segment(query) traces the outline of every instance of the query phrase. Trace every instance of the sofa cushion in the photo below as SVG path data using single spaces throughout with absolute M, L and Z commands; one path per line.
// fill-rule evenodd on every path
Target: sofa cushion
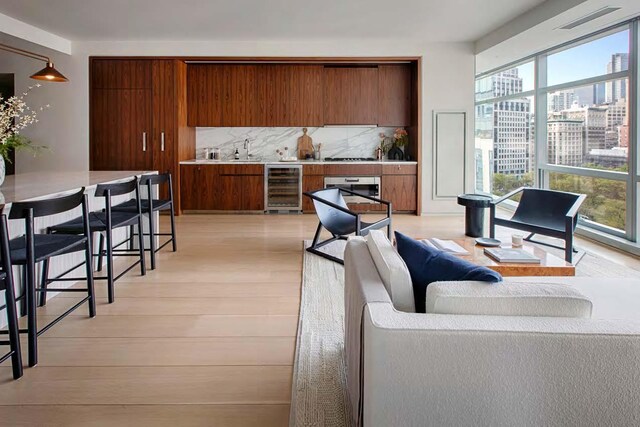
M 415 305 L 412 281 L 407 266 L 396 250 L 388 239 L 383 231 L 379 230 L 371 230 L 366 238 L 367 245 L 377 270 L 391 299 L 394 306 L 397 310 L 407 312 L 415 312 Z
M 494 283 L 502 281 L 502 276 L 498 273 L 485 267 L 479 266 L 455 256 L 427 246 L 423 243 L 401 233 L 395 231 L 398 252 L 405 262 L 409 270 L 413 285 L 416 312 L 425 313 L 425 299 L 427 286 L 433 282 L 442 281 L 475 280 Z
M 592 301 L 573 287 L 559 284 L 539 283 L 522 283 L 505 281 L 499 286 L 494 286 L 485 282 L 473 281 L 456 281 L 454 282 L 437 282 L 430 285 L 426 292 L 426 312 L 438 314 L 484 315 L 505 316 L 565 317 L 576 318 L 590 318 L 592 311 Z

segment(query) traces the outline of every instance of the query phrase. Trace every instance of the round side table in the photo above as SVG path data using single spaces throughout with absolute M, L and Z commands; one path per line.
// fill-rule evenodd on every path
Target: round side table
M 458 196 L 457 201 L 459 205 L 465 206 L 465 235 L 472 237 L 483 237 L 484 231 L 484 217 L 485 209 L 489 207 L 493 197 L 487 195 L 473 194 L 463 194 Z

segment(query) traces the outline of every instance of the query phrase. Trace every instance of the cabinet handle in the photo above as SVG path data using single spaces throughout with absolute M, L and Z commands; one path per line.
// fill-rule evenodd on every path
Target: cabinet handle
M 143 132 L 142 137 L 142 151 L 145 152 L 146 152 L 146 132 Z
M 161 132 L 161 151 L 164 152 L 165 150 L 165 133 L 163 132 Z

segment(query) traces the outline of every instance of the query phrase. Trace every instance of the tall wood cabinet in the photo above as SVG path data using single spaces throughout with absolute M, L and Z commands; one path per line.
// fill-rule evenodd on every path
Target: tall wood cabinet
M 187 67 L 184 62 L 172 59 L 162 60 L 96 59 L 91 60 L 90 140 L 90 170 L 154 170 L 172 172 L 177 211 L 180 211 L 180 189 L 179 161 L 193 158 L 195 151 L 195 129 L 187 127 L 186 85 Z

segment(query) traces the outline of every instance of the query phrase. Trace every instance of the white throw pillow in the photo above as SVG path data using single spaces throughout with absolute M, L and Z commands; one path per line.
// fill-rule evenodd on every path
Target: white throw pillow
M 393 305 L 397 310 L 407 312 L 415 312 L 415 304 L 413 291 L 413 287 L 409 271 L 405 263 L 391 243 L 384 232 L 380 230 L 372 230 L 366 237 L 367 244 L 372 258 L 385 287 L 391 298 Z
M 571 286 L 545 283 L 529 283 L 507 282 L 490 283 L 475 281 L 459 281 L 457 282 L 434 282 L 427 287 L 426 298 L 426 313 L 445 314 L 480 315 L 517 316 L 552 317 L 590 318 L 592 311 L 592 303 L 590 299 Z

